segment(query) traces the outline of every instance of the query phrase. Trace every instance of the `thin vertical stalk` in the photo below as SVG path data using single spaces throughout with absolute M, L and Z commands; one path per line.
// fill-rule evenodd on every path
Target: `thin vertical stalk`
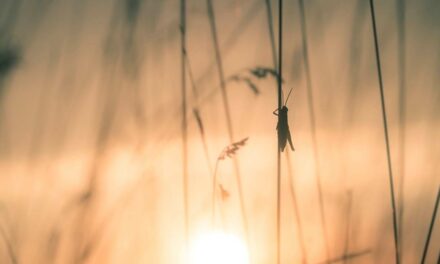
M 87 184 L 78 205 L 81 206 L 76 224 L 76 242 L 74 246 L 75 256 L 72 262 L 75 263 L 85 263 L 91 255 L 91 251 L 84 247 L 85 240 L 88 234 L 88 227 L 87 222 L 94 217 L 94 212 L 99 201 L 98 198 L 98 191 L 100 183 L 102 180 L 101 173 L 102 169 L 105 164 L 105 154 L 108 149 L 113 129 L 116 123 L 117 103 L 117 99 L 121 94 L 121 89 L 118 89 L 119 86 L 115 84 L 117 80 L 114 73 L 116 69 L 113 66 L 108 69 L 104 68 L 104 71 L 109 71 L 103 77 L 107 84 L 106 89 L 106 96 L 102 98 L 103 102 L 100 124 L 98 128 L 97 137 L 94 147 L 93 159 L 87 173 Z
M 371 253 L 371 250 L 367 249 L 362 251 L 351 253 L 330 259 L 327 260 L 322 262 L 319 262 L 319 264 L 328 264 L 344 262 L 350 260 L 364 256 Z
M 289 150 L 287 150 L 286 155 L 286 160 L 288 171 L 288 175 L 290 191 L 292 197 L 292 201 L 294 209 L 295 216 L 298 227 L 298 238 L 302 254 L 302 263 L 307 263 L 307 256 L 303 234 L 302 226 L 299 212 L 299 208 L 297 203 L 296 194 L 294 187 L 293 176 L 291 165 L 290 154 Z M 274 68 L 278 73 L 278 66 L 276 50 L 275 39 L 273 27 L 272 8 L 270 0 L 265 0 L 267 13 L 268 27 L 271 46 Z
M 393 227 L 394 235 L 395 257 L 396 263 L 399 264 L 400 263 L 399 244 L 398 235 L 397 220 L 397 216 L 395 200 L 394 181 L 392 171 L 391 156 L 389 138 L 388 129 L 385 100 L 383 84 L 382 76 L 380 59 L 380 55 L 377 32 L 376 25 L 375 13 L 374 8 L 374 4 L 373 0 L 370 0 L 370 7 L 372 22 L 373 31 L 377 70 L 379 82 L 381 104 L 382 114 L 384 133 L 386 148 L 388 171 L 389 181 L 390 187 L 391 201 L 392 211 Z
M 440 188 L 438 188 L 437 196 L 433 212 L 429 229 L 424 247 L 423 255 L 422 256 L 421 264 L 424 264 L 427 254 L 429 246 L 432 233 L 436 218 L 436 213 L 437 215 L 438 208 L 440 201 Z
M 216 192 L 217 178 L 218 158 L 215 164 L 215 168 L 213 170 L 212 166 L 205 134 L 203 123 L 200 114 L 198 106 L 198 100 L 199 96 L 193 75 L 190 62 L 188 56 L 187 52 L 185 50 L 185 58 L 192 90 L 193 97 L 195 102 L 195 106 L 193 108 L 193 113 L 195 118 L 198 125 L 199 130 L 204 151 L 205 156 L 209 171 L 209 173 L 213 175 L 212 203 L 212 227 L 214 227 L 215 221 L 215 200 Z
M 225 113 L 227 125 L 229 140 L 231 144 L 234 142 L 234 137 L 231 117 L 228 96 L 226 86 L 226 80 L 224 75 L 222 59 L 219 45 L 218 41 L 217 30 L 214 11 L 212 0 L 207 0 L 207 10 L 209 18 L 212 36 L 214 47 L 218 73 L 220 81 L 221 94 L 223 106 Z M 241 214 L 242 214 L 244 230 L 248 244 L 250 243 L 248 224 L 248 221 L 245 209 L 243 193 L 240 173 L 238 160 L 234 156 L 233 161 L 234 167 L 237 185 L 240 204 Z
M 302 263 L 304 264 L 308 263 L 307 258 L 307 254 L 306 249 L 303 232 L 301 218 L 300 219 L 299 207 L 297 202 L 296 193 L 294 186 L 293 174 L 292 169 L 290 158 L 290 152 L 287 148 L 286 153 L 286 158 L 287 168 L 289 183 L 290 192 L 292 197 L 292 201 L 295 217 L 297 223 L 298 229 L 298 240 L 299 242 L 302 255 Z
M 405 73 L 406 69 L 405 46 L 405 0 L 396 0 L 397 8 L 397 14 L 398 20 L 397 24 L 398 28 L 398 48 L 399 94 L 399 147 L 399 173 L 400 173 L 398 205 L 399 205 L 398 218 L 398 232 L 400 243 L 399 252 L 404 253 L 402 249 L 403 245 L 403 225 L 404 203 L 405 166 L 405 157 L 406 147 L 405 143 L 406 137 L 405 123 L 406 115 L 406 90 Z
M 344 256 L 347 256 L 349 251 L 350 230 L 351 224 L 351 217 L 352 199 L 352 192 L 350 191 L 348 191 L 347 196 L 347 208 L 346 221 L 347 219 L 346 226 L 345 234 L 344 249 Z M 347 263 L 347 259 L 345 259 L 344 258 L 343 263 Z
M 307 96 L 311 127 L 311 131 L 313 150 L 313 154 L 316 166 L 315 171 L 316 178 L 317 182 L 318 196 L 319 206 L 321 222 L 326 250 L 327 259 L 330 259 L 330 249 L 329 245 L 327 228 L 323 195 L 321 179 L 319 156 L 317 141 L 316 128 L 316 120 L 314 110 L 314 101 L 313 96 L 311 76 L 310 69 L 310 64 L 308 52 L 307 29 L 306 21 L 304 4 L 303 0 L 299 0 L 300 15 L 301 25 L 302 43 L 303 47 L 304 65 L 306 78 Z
M 216 201 L 217 177 L 218 164 L 219 160 L 217 159 L 214 170 L 213 174 L 213 178 L 212 195 L 212 203 L 211 222 L 213 229 L 215 226 L 215 211 L 216 206 L 215 205 Z
M 213 172 L 213 169 L 211 163 L 208 146 L 206 139 L 204 128 L 202 121 L 200 112 L 199 107 L 199 95 L 197 89 L 190 62 L 187 51 L 185 49 L 185 58 L 189 77 L 192 89 L 192 92 L 195 103 L 195 105 L 193 108 L 193 113 L 196 119 L 201 137 L 203 147 L 210 174 L 214 173 Z
M 249 9 L 245 10 L 245 13 L 236 21 L 235 26 L 233 30 L 225 39 L 222 45 L 222 55 L 229 54 L 231 50 L 240 38 L 243 33 L 251 24 L 254 18 L 256 18 L 259 11 L 261 7 L 261 5 L 258 0 L 255 0 Z M 213 71 L 218 66 L 216 61 L 209 64 L 196 80 L 195 80 L 197 85 L 203 84 L 210 75 Z
M 268 26 L 269 34 L 271 45 L 272 56 L 273 60 L 274 68 L 277 72 L 278 70 L 276 49 L 274 32 L 273 23 L 272 11 L 271 0 L 265 0 L 266 4 L 267 16 Z
M 81 207 L 78 213 L 78 218 L 75 224 L 76 240 L 74 247 L 75 256 L 72 260 L 72 263 L 85 263 L 91 255 L 92 251 L 85 247 L 86 237 L 91 235 L 88 232 L 90 228 L 88 222 L 96 216 L 95 209 L 99 202 L 99 187 L 102 180 L 102 170 L 106 160 L 106 153 L 108 150 L 113 130 L 117 122 L 118 104 L 118 99 L 122 93 L 120 81 L 116 73 L 118 68 L 114 60 L 103 62 L 101 71 L 103 72 L 102 80 L 106 85 L 102 86 L 101 95 L 102 105 L 98 111 L 100 115 L 100 122 L 96 132 L 97 137 L 94 144 L 94 151 L 91 164 L 87 173 L 87 183 L 81 199 L 78 203 Z M 115 5 L 113 11 L 113 18 L 110 24 L 111 31 L 115 25 L 119 5 Z
M 277 252 L 276 256 L 277 260 L 276 264 L 280 264 L 281 256 L 281 251 L 280 253 L 281 245 L 281 239 L 280 235 L 281 227 L 281 160 L 280 156 L 281 156 L 280 140 L 278 138 L 277 153 L 277 210 L 276 221 L 277 219 L 276 226 L 276 240 Z M 278 73 L 277 84 L 278 90 L 277 88 L 278 96 L 278 109 L 282 109 L 282 36 L 283 22 L 282 24 L 283 19 L 282 15 L 283 1 L 279 0 L 279 12 L 278 19 L 279 17 L 278 48 Z M 282 122 L 281 121 L 281 115 L 278 115 L 278 123 Z
M 0 227 L 0 232 L 1 236 L 2 236 L 7 248 L 7 251 L 11 261 L 11 263 L 16 264 L 18 263 L 17 256 L 14 250 L 11 242 L 7 235 L 5 230 L 3 228 L 1 224 Z
M 278 73 L 277 84 L 277 99 L 278 109 L 280 109 L 282 105 L 282 92 L 281 81 L 280 70 L 281 68 L 277 60 L 277 56 L 273 23 L 272 11 L 271 0 L 265 0 L 266 4 L 268 27 L 269 35 L 271 44 L 271 48 L 273 61 L 275 71 Z M 281 170 L 280 149 L 279 140 L 277 140 L 278 144 L 277 145 L 277 192 L 276 233 L 276 242 L 277 240 L 276 249 L 276 253 L 277 263 L 280 263 L 280 200 L 280 186 Z M 282 1 L 280 0 L 279 7 L 279 50 L 280 52 L 279 56 L 281 62 L 281 54 L 282 42 L 281 44 L 282 36 L 281 32 L 282 22 L 282 14 L 281 10 L 282 6 Z
M 184 224 L 185 246 L 188 247 L 189 235 L 188 203 L 188 153 L 187 130 L 187 111 L 186 88 L 186 64 L 185 60 L 186 48 L 186 0 L 180 0 L 180 16 L 181 38 L 181 86 L 182 108 L 182 154 L 183 160 L 182 164 L 183 182 Z

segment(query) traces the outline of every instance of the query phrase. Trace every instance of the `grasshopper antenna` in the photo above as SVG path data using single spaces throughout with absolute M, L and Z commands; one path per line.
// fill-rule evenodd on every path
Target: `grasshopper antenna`
M 285 102 L 284 105 L 286 105 L 291 93 L 293 89 L 293 87 L 292 87 L 289 92 Z
M 282 88 L 281 93 L 281 101 L 284 101 L 284 92 Z

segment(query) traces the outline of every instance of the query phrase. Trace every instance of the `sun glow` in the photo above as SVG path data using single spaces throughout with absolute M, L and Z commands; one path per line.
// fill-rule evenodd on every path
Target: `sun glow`
M 213 231 L 211 232 L 200 235 L 194 239 L 190 245 L 189 252 L 189 264 L 226 264 L 224 263 L 233 264 L 249 264 L 249 258 L 247 249 L 244 242 L 239 237 L 219 231 Z

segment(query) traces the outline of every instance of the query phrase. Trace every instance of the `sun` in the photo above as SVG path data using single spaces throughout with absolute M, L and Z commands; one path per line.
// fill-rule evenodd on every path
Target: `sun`
M 233 264 L 249 264 L 249 258 L 247 249 L 245 244 L 239 237 L 219 231 L 211 231 L 211 232 L 202 234 L 195 238 L 190 245 L 189 252 L 189 264 L 226 264 L 224 263 Z

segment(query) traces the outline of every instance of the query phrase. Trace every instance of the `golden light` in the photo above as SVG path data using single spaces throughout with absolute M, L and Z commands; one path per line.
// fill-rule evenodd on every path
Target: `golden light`
M 202 234 L 195 238 L 190 245 L 189 252 L 189 264 L 226 264 L 224 263 L 233 264 L 249 264 L 249 255 L 245 244 L 239 237 L 219 231 L 213 231 L 208 233 Z

